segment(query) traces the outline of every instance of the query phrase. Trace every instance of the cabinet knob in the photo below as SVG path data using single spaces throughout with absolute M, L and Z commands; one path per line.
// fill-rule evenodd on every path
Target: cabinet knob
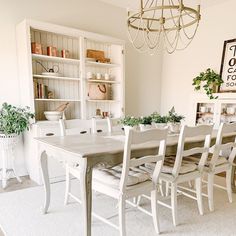
M 46 133 L 46 136 L 54 136 L 56 134 L 52 133 Z

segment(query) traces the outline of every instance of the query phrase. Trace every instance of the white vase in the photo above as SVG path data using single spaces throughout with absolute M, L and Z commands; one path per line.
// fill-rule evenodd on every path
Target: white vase
M 154 123 L 154 127 L 160 129 L 165 129 L 167 127 L 167 123 Z
M 153 127 L 153 126 L 149 124 L 150 125 L 140 124 L 139 123 L 140 131 L 142 131 L 149 130 L 155 127 Z
M 17 134 L 9 134 L 7 135 L 0 133 L 0 149 L 7 149 L 15 147 L 18 144 L 19 140 L 19 135 Z
M 181 123 L 180 122 L 178 123 L 170 123 L 168 124 L 170 132 L 175 133 L 179 133 L 180 131 Z
M 125 135 L 128 135 L 129 130 L 137 130 L 137 126 L 132 126 L 124 125 L 124 129 Z

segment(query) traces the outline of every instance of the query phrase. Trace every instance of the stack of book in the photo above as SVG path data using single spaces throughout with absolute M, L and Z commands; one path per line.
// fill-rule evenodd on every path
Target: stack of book
M 34 83 L 34 92 L 35 98 L 47 99 L 48 97 L 48 86 L 46 85 L 35 82 Z

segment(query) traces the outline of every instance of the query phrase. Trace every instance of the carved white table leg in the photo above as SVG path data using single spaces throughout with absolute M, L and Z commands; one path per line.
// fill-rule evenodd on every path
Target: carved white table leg
M 45 193 L 45 200 L 44 205 L 42 209 L 43 214 L 46 214 L 48 210 L 50 203 L 50 186 L 48 170 L 47 157 L 47 155 L 45 151 L 44 150 L 41 154 L 40 159 L 40 163 L 42 174 L 44 187 Z
M 86 236 L 91 236 L 91 220 L 92 200 L 92 170 L 90 166 L 88 165 L 87 160 L 88 159 L 84 158 L 83 159 L 81 162 L 80 182 L 81 188 L 81 197 L 83 216 L 83 228 L 84 232 L 83 235 Z

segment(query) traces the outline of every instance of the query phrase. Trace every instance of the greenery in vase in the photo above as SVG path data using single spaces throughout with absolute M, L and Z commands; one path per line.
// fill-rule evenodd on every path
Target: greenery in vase
M 13 134 L 18 134 L 18 135 L 25 131 L 29 129 L 30 121 L 30 119 L 34 118 L 34 114 L 30 112 L 30 108 L 29 107 L 23 108 L 19 108 L 6 103 L 3 103 L 0 112 L 0 132 L 6 134 L 4 135 Z
M 152 122 L 157 123 L 167 123 L 168 121 L 168 116 L 162 116 L 159 114 L 155 112 L 151 115 L 152 118 Z
M 124 118 L 120 120 L 120 123 L 124 125 L 125 126 L 129 126 L 133 127 L 139 124 L 139 119 L 132 116 L 128 116 L 124 117 Z
M 193 83 L 192 84 L 197 92 L 199 90 L 203 87 L 205 91 L 207 96 L 211 99 L 216 99 L 219 97 L 215 96 L 214 98 L 213 94 L 215 91 L 214 92 L 214 87 L 218 87 L 224 82 L 219 74 L 217 73 L 213 70 L 209 68 L 204 72 L 201 72 L 198 76 L 193 79 Z M 202 84 L 203 82 L 203 86 Z
M 175 112 L 175 108 L 173 106 L 172 109 L 169 111 L 168 122 L 173 123 L 177 123 L 181 122 L 181 119 L 182 121 L 185 117 L 181 115 L 179 115 Z
M 143 116 L 145 117 L 141 117 L 139 120 L 139 123 L 145 125 L 151 125 L 152 123 L 152 117 L 150 116 Z

